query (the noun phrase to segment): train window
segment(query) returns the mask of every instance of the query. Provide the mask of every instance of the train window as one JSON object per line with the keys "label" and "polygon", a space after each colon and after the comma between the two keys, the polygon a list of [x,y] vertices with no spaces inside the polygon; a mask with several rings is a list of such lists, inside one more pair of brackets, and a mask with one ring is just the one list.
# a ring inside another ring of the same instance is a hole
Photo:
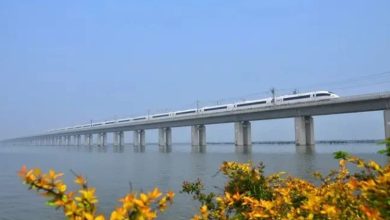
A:
{"label": "train window", "polygon": [[332,96],[330,94],[326,93],[319,93],[315,95],[317,96],[315,97],[328,96]]}
{"label": "train window", "polygon": [[301,96],[295,96],[291,97],[283,98],[283,101],[297,100],[298,99],[310,98],[310,95],[303,95]]}
{"label": "train window", "polygon": [[159,115],[155,115],[151,117],[153,118],[157,118],[166,117],[170,115],[168,114],[163,114]]}
{"label": "train window", "polygon": [[217,107],[205,108],[204,111],[210,111],[223,109],[227,109],[227,106],[219,106],[221,107]]}
{"label": "train window", "polygon": [[138,117],[140,118],[135,118],[133,119],[134,121],[139,120],[147,119],[144,117]]}
{"label": "train window", "polygon": [[129,119],[123,119],[125,120],[120,120],[118,121],[119,123],[128,122],[131,120]]}
{"label": "train window", "polygon": [[237,104],[237,107],[250,106],[251,105],[266,104],[266,101],[259,101],[257,102],[253,102],[247,103]]}
{"label": "train window", "polygon": [[112,124],[116,122],[113,121],[111,122],[107,122],[104,124]]}
{"label": "train window", "polygon": [[191,110],[189,111],[178,112],[174,115],[180,115],[193,113],[197,112],[195,110]]}

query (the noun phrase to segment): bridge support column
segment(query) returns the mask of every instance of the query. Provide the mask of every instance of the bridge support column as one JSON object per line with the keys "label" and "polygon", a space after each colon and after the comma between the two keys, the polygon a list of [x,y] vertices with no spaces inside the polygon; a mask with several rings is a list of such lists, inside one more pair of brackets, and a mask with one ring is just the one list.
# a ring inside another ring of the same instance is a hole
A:
{"label": "bridge support column", "polygon": [[91,134],[85,134],[84,137],[84,144],[89,146],[92,145],[93,137],[93,135]]}
{"label": "bridge support column", "polygon": [[113,145],[115,146],[119,146],[119,132],[114,132],[113,135]]}
{"label": "bridge support column", "polygon": [[124,131],[120,131],[119,134],[119,146],[123,146],[125,144],[124,141]]}
{"label": "bridge support column", "polygon": [[81,145],[81,135],[77,135],[75,136],[76,138],[76,145],[79,146]]}
{"label": "bridge support column", "polygon": [[100,134],[102,135],[102,146],[106,146],[107,144],[107,133],[103,132],[105,133]]}
{"label": "bridge support column", "polygon": [[168,128],[159,128],[159,145],[160,151],[164,152],[168,152],[171,150],[169,150],[172,144],[172,135],[171,128],[167,127]]}
{"label": "bridge support column", "polygon": [[[248,121],[243,121],[239,122],[235,122],[235,145],[240,147],[242,146],[246,148],[246,147],[250,147],[252,145],[251,134],[251,123]],[[245,148],[244,151],[246,150]]]}
{"label": "bridge support column", "polygon": [[134,132],[133,139],[134,147],[140,147],[141,149],[145,147],[145,131],[143,130],[137,130],[135,131]]}
{"label": "bridge support column", "polygon": [[385,133],[385,137],[386,139],[390,139],[390,110],[384,110],[384,119]]}
{"label": "bridge support column", "polygon": [[120,132],[114,132],[114,146],[122,146],[124,142],[124,132],[122,131],[118,131]]}
{"label": "bridge support column", "polygon": [[205,125],[193,125],[195,126],[191,126],[191,142],[192,146],[206,146],[206,129]]}
{"label": "bridge support column", "polygon": [[300,117],[296,117],[295,120],[295,140],[296,146],[308,146],[313,145],[315,144],[314,133],[314,124],[313,117],[311,116],[304,116]]}
{"label": "bridge support column", "polygon": [[100,146],[102,142],[102,139],[100,133],[97,134],[96,142],[98,146]]}
{"label": "bridge support column", "polygon": [[107,139],[107,135],[104,131],[103,133],[99,133],[98,136],[98,146],[106,146]]}

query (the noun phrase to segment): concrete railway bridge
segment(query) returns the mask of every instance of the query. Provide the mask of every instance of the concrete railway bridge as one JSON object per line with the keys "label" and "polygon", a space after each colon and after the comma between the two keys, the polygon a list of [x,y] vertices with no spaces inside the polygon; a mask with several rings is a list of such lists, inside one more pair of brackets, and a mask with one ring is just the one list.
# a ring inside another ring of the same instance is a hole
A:
{"label": "concrete railway bridge", "polygon": [[[158,118],[139,121],[131,121],[127,123],[116,123],[94,127],[64,130],[23,137],[8,139],[0,142],[15,144],[50,145],[91,145],[95,144],[102,146],[107,145],[107,133],[113,133],[113,146],[124,146],[124,137],[125,131],[133,131],[133,143],[136,148],[145,148],[145,130],[150,129],[159,129],[159,145],[162,150],[169,148],[172,144],[172,127],[178,127],[191,126],[191,143],[193,147],[202,147],[206,146],[206,125],[213,124],[230,123],[234,123],[235,145],[247,150],[252,146],[251,133],[251,121],[259,120],[287,118],[295,118],[295,142],[297,146],[309,146],[315,144],[314,125],[313,116],[374,111],[383,111],[384,119],[385,138],[390,138],[390,92],[342,97],[335,99],[326,100],[311,102],[303,102],[291,104],[274,105],[265,107],[210,113],[199,113],[186,116],[179,116],[156,119]],[[94,143],[94,135],[96,139]]]}

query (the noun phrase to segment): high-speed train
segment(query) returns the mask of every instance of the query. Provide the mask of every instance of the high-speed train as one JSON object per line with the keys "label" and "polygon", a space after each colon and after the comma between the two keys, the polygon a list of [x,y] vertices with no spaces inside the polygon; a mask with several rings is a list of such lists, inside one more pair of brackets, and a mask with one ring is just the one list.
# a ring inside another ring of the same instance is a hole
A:
{"label": "high-speed train", "polygon": [[298,103],[303,102],[312,102],[332,99],[340,97],[333,92],[327,91],[315,91],[313,92],[301,93],[289,95],[279,96],[274,98],[270,98],[272,97],[261,99],[244,101],[231,104],[227,104],[211,106],[208,106],[197,109],[196,108],[172,112],[162,113],[152,115],[148,115],[131,118],[124,118],[120,119],[101,122],[97,122],[89,124],[79,125],[58,129],[50,130],[50,132],[77,129],[83,129],[93,127],[103,126],[107,126],[115,124],[130,123],[134,123],[139,121],[148,120],[164,119],[165,118],[178,117],[187,116],[195,114],[205,114],[218,112],[231,111],[254,108],[260,108],[275,105],[281,105]]}

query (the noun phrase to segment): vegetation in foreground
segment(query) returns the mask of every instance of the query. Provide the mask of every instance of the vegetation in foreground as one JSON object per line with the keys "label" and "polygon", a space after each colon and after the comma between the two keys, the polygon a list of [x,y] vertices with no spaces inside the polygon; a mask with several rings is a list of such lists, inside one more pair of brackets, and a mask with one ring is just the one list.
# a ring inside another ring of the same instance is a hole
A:
{"label": "vegetation in foreground", "polygon": [[[95,194],[95,188],[89,187],[85,178],[77,174],[74,181],[80,188],[77,192],[68,191],[66,185],[61,178],[64,174],[58,173],[51,169],[48,173],[43,173],[37,168],[28,170],[24,165],[19,172],[19,176],[23,179],[24,183],[28,185],[30,190],[31,189],[39,191],[42,196],[48,198],[47,205],[54,207],[57,209],[62,209],[64,214],[67,219],[76,220],[104,220],[105,218],[102,214],[98,214],[97,209],[98,200]],[[120,199],[121,205],[114,210],[110,216],[110,220],[135,219],[156,219],[158,211],[162,212],[166,209],[168,204],[173,202],[174,192],[169,192],[163,195],[157,187],[153,191],[146,193],[130,193]]]}
{"label": "vegetation in foreground", "polygon": [[[308,181],[281,173],[265,176],[263,164],[254,165],[250,163],[224,162],[220,168],[220,172],[228,178],[222,193],[204,192],[204,186],[200,180],[193,182],[183,182],[182,192],[190,194],[201,203],[198,213],[192,218],[201,220],[222,219],[313,219],[390,219],[390,163],[382,167],[374,161],[365,161],[357,157],[349,155],[343,152],[336,152],[335,156],[339,161],[339,169],[332,171],[325,176],[319,173],[314,174],[321,184],[315,184]],[[47,205],[62,209],[67,219],[94,220],[102,220],[106,218],[97,212],[97,200],[94,188],[88,186],[86,179],[76,174],[75,183],[81,188],[76,192],[68,192],[67,187],[61,178],[62,174],[51,170],[47,173],[43,173],[37,168],[28,170],[24,165],[18,173],[25,184],[31,189],[37,190],[48,199]],[[169,192],[163,195],[157,187],[150,192],[137,194],[133,192],[120,199],[121,205],[112,212],[109,219],[113,220],[152,219],[157,218],[158,213],[164,211],[169,204],[173,202],[174,192]],[[348,164],[356,166],[360,171],[352,174],[347,167]],[[389,147],[383,153],[389,155]]]}

